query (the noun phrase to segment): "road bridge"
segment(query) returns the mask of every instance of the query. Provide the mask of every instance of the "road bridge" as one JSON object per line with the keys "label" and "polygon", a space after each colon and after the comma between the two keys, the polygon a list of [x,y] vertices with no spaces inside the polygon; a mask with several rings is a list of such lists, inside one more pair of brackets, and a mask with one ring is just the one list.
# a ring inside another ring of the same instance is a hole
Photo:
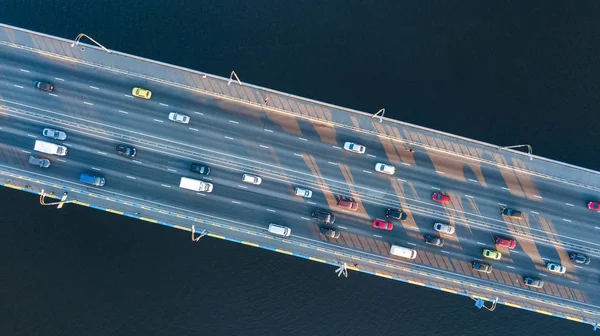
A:
{"label": "road bridge", "polygon": [[[596,294],[600,265],[594,259],[600,256],[600,227],[596,223],[600,214],[585,208],[588,201],[600,199],[598,172],[532,155],[504,146],[493,145],[386,118],[373,117],[373,112],[382,111],[378,105],[368,114],[244,83],[234,73],[228,78],[174,66],[94,46],[0,24],[0,126],[1,133],[0,182],[3,186],[42,195],[41,204],[57,202],[64,206],[81,205],[168,226],[198,234],[259,247],[332,265],[332,270],[360,272],[595,325],[600,313],[600,297]],[[321,224],[310,217],[317,208],[332,212],[337,217],[331,228],[342,232],[338,240],[320,234]],[[402,209],[409,216],[390,231],[372,228],[373,219],[384,218],[387,208]],[[433,223],[450,224],[457,232],[442,236],[446,242],[442,248],[424,244],[423,236],[435,233]],[[494,268],[488,275],[471,269],[472,261],[483,260],[482,249],[499,249],[503,259],[485,261]],[[47,155],[33,151],[35,140],[53,141],[69,148],[66,156]],[[180,177],[194,178],[215,185],[211,193],[179,189]],[[390,255],[391,244],[416,249],[417,259],[407,260]],[[78,181],[82,172],[105,177],[104,187],[91,186]],[[291,227],[291,237],[277,237],[267,231],[270,222]],[[516,249],[496,248],[493,238],[497,235],[517,240]],[[68,136],[63,140],[53,140],[41,135],[44,128],[63,130]],[[519,220],[501,216],[498,209],[504,205],[524,212]],[[568,260],[571,252],[583,253],[593,259],[590,265],[580,265]],[[135,158],[118,155],[114,149],[119,143],[137,148]],[[346,141],[367,146],[364,155],[343,150]],[[373,169],[379,161],[396,167],[393,175],[380,174]],[[210,166],[211,174],[204,176],[190,171],[191,162]],[[51,161],[49,169],[29,164],[29,156],[40,156]],[[359,205],[356,212],[336,206],[341,198],[355,200]],[[135,86],[153,91],[151,99],[139,99],[131,94]],[[565,275],[554,274],[545,269],[548,261],[566,266]],[[191,117],[188,125],[169,121],[171,111]],[[525,276],[545,281],[540,290],[522,284]],[[446,205],[431,201],[434,192],[445,192],[451,199]],[[242,182],[243,173],[262,177],[260,186]],[[51,93],[35,88],[37,80],[55,85]],[[313,191],[311,199],[296,196],[294,190],[299,187]]]}

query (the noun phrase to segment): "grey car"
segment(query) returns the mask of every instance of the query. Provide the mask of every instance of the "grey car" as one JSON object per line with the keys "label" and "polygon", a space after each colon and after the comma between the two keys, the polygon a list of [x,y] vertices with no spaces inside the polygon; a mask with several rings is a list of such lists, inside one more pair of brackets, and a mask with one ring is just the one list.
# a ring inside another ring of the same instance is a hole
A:
{"label": "grey car", "polygon": [[326,224],[334,224],[335,220],[335,216],[331,213],[323,210],[314,210],[311,215],[314,219],[320,222],[322,222]]}
{"label": "grey car", "polygon": [[591,259],[590,257],[582,253],[574,252],[573,252],[569,254],[570,261],[571,260],[575,262],[575,263],[588,265],[590,263]]}
{"label": "grey car", "polygon": [[341,233],[339,230],[332,229],[330,228],[326,228],[322,227],[321,229],[320,227],[320,233],[326,236],[331,238],[336,239],[340,237]]}
{"label": "grey car", "polygon": [[47,128],[45,128],[42,133],[45,137],[51,138],[57,140],[62,140],[60,141],[66,140],[67,136],[65,132],[53,129]]}
{"label": "grey car", "polygon": [[29,163],[43,168],[47,168],[51,165],[50,160],[33,156],[29,156]]}
{"label": "grey car", "polygon": [[425,238],[425,243],[431,245],[437,246],[438,247],[442,247],[444,244],[444,242],[442,238],[430,235],[427,235],[423,238]]}

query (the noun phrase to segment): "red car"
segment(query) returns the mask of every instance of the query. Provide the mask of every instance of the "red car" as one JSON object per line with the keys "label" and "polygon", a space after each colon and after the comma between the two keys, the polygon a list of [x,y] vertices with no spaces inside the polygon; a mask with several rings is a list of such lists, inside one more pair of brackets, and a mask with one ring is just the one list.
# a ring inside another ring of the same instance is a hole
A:
{"label": "red car", "polygon": [[434,192],[432,196],[432,200],[439,203],[445,204],[450,202],[450,197],[447,195],[443,194],[440,192]]}
{"label": "red car", "polygon": [[592,201],[588,203],[588,209],[595,211],[600,211],[600,203],[598,202],[594,202]]}
{"label": "red car", "polygon": [[493,238],[496,245],[506,247],[509,249],[514,249],[516,246],[516,241],[511,239],[504,238],[502,237],[497,236]]}
{"label": "red car", "polygon": [[372,226],[375,228],[391,231],[393,228],[393,223],[388,221],[386,221],[379,219],[375,219],[373,222]]}

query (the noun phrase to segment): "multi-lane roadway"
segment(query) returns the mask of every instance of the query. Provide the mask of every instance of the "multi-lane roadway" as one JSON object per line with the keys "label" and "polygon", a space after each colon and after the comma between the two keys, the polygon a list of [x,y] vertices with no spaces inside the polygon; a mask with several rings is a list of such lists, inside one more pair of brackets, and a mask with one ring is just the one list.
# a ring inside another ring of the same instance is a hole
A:
{"label": "multi-lane roadway", "polygon": [[[599,213],[586,209],[586,202],[600,198],[596,193],[570,184],[474,162],[373,136],[358,133],[208,97],[176,87],[148,81],[90,66],[65,63],[2,45],[0,49],[0,105],[14,110],[5,110],[1,120],[0,164],[26,172],[76,184],[82,171],[106,177],[106,186],[97,188],[81,184],[82,188],[101,193],[124,194],[175,209],[189,209],[220,218],[228,218],[259,230],[265,230],[271,222],[291,227],[293,238],[323,242],[348,249],[382,256],[396,262],[426,265],[440,271],[485,281],[491,286],[510,287],[520,291],[535,291],[558,299],[589,304],[588,309],[595,309],[600,299],[595,293],[600,273],[600,234]],[[336,217],[334,228],[343,232],[338,240],[327,238],[319,233],[320,224],[311,218],[311,212],[317,209],[331,211]],[[384,219],[387,208],[403,209],[410,215],[405,221],[393,221],[394,229],[390,231],[373,228],[372,223],[375,218]],[[70,152],[64,157],[44,155],[33,150],[34,140],[45,140],[66,145]],[[516,249],[497,248],[502,254],[502,260],[490,260],[482,256],[483,249],[496,249],[492,238],[497,235],[517,240]],[[204,180],[215,185],[211,193],[193,192],[178,187],[181,176]],[[419,252],[414,262],[389,256],[390,244],[414,248]],[[53,141],[42,136],[45,127],[60,129],[68,134],[66,141]],[[584,252],[593,259],[589,265],[578,265],[569,260],[569,252]],[[119,143],[137,147],[137,155],[131,159],[117,154],[115,148]],[[469,266],[474,259],[490,264],[494,269],[490,275],[473,271]],[[30,154],[51,159],[52,167],[45,169],[28,164]],[[505,206],[523,211],[523,219],[501,217],[498,208]],[[341,197],[357,200],[358,211],[343,210],[335,205]],[[532,289],[523,285],[523,275],[544,280],[544,289]],[[435,222],[450,224],[457,229],[453,235],[440,234],[432,229]],[[142,87],[153,91],[152,98],[148,100],[132,97],[132,87]],[[428,234],[441,236],[445,242],[442,248],[424,244],[423,237]],[[367,146],[364,155],[342,149],[347,140]],[[192,162],[211,167],[211,175],[203,176],[189,171]],[[546,269],[547,261],[562,264],[568,269],[564,275],[553,274]],[[379,161],[396,167],[394,175],[379,174],[374,168]],[[174,123],[167,118],[172,111],[190,116],[189,124]],[[244,183],[241,176],[245,173],[260,175],[264,181],[259,185]],[[433,192],[443,192],[450,196],[450,204],[432,202]],[[34,88],[36,80],[55,84],[54,92],[47,92]],[[312,198],[302,198],[293,193],[297,186],[313,190]],[[514,231],[527,232],[530,236],[512,235]]]}

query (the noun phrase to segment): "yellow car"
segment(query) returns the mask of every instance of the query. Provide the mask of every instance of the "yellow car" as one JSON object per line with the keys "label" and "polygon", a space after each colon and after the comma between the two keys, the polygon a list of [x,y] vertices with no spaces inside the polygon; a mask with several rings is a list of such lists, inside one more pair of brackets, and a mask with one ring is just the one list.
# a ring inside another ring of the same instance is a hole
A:
{"label": "yellow car", "polygon": [[152,92],[148,90],[141,88],[136,88],[133,88],[132,93],[133,96],[140,98],[146,99],[150,99],[152,95]]}
{"label": "yellow car", "polygon": [[484,257],[496,260],[500,260],[502,256],[500,252],[494,250],[484,249],[483,251],[483,255]]}

